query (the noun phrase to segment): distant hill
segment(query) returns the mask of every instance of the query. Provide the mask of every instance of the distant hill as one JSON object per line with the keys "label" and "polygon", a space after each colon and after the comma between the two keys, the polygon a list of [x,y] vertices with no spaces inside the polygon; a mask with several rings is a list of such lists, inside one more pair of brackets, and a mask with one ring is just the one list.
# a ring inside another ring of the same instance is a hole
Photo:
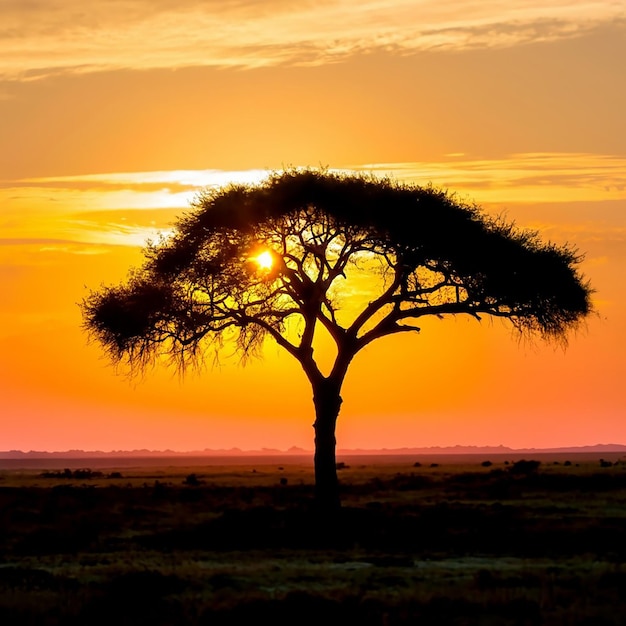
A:
{"label": "distant hill", "polygon": [[[222,449],[208,449],[193,451],[155,450],[142,449],[138,450],[90,451],[82,450],[52,451],[24,451],[18,450],[0,451],[0,459],[57,458],[73,459],[90,458],[128,458],[181,457],[278,456],[289,455],[300,456],[313,454],[312,450],[308,450],[294,446],[286,450],[263,448],[259,450],[243,450],[238,448]],[[371,449],[338,449],[336,454],[345,456],[352,455],[453,455],[521,454],[586,453],[626,453],[626,445],[618,444],[598,444],[594,445],[571,447],[537,448],[512,448],[504,446],[480,446],[414,447]]]}

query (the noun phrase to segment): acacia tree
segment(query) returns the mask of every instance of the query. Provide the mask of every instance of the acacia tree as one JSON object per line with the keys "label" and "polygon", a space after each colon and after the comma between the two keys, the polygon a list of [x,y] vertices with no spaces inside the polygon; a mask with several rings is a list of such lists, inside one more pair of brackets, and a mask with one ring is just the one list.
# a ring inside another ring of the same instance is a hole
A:
{"label": "acacia tree", "polygon": [[[507,319],[521,332],[561,341],[591,311],[590,288],[576,267],[582,258],[572,247],[540,242],[537,234],[485,215],[478,207],[462,203],[444,191],[364,176],[335,174],[314,170],[293,170],[273,175],[257,186],[234,185],[201,193],[192,205],[192,210],[180,218],[171,237],[147,245],[144,266],[132,271],[125,284],[100,288],[82,301],[85,328],[102,344],[113,360],[141,370],[165,355],[181,368],[200,362],[212,345],[216,350],[233,341],[243,359],[259,352],[266,338],[273,340],[298,362],[312,386],[314,409],[316,500],[324,510],[340,506],[335,457],[335,426],[342,402],[341,387],[354,355],[373,341],[389,335],[420,332],[415,322],[424,316],[468,315],[478,319],[485,315]],[[318,332],[326,332],[334,344],[334,359],[325,372],[316,359],[315,342]]]}

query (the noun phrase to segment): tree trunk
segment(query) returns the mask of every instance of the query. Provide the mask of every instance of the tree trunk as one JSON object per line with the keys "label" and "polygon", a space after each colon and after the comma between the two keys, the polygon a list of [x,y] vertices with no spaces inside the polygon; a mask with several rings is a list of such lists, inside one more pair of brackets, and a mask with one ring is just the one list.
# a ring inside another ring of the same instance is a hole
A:
{"label": "tree trunk", "polygon": [[314,456],[315,478],[315,497],[317,506],[322,513],[337,511],[340,507],[339,486],[336,465],[336,447],[335,428],[337,419],[342,401],[339,391],[341,384],[330,378],[325,378],[315,385],[313,399],[315,407],[316,420],[313,426],[315,431],[315,452]]}

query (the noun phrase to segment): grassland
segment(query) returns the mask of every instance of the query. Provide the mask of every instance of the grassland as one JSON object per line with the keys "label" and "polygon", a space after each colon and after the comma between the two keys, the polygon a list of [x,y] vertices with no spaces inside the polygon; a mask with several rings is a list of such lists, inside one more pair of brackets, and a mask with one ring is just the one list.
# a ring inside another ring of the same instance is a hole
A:
{"label": "grassland", "polygon": [[77,625],[239,625],[256,623],[278,625],[462,625],[623,626],[626,616],[626,463],[544,459],[539,466],[499,460],[461,464],[424,461],[416,466],[409,458],[373,463],[356,457],[341,465],[343,509],[334,521],[319,519],[312,506],[313,480],[311,463],[203,465],[180,467],[125,467],[0,471],[0,624],[30,626]]}

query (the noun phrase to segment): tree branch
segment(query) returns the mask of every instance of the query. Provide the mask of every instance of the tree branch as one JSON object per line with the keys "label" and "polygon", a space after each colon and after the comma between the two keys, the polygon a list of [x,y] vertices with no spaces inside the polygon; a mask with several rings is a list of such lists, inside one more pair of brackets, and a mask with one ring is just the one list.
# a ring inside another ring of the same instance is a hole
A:
{"label": "tree branch", "polygon": [[401,283],[402,277],[402,272],[395,268],[394,278],[388,288],[377,298],[369,303],[361,313],[356,318],[346,331],[351,336],[356,337],[360,329],[378,312],[385,306],[393,302],[392,296]]}

